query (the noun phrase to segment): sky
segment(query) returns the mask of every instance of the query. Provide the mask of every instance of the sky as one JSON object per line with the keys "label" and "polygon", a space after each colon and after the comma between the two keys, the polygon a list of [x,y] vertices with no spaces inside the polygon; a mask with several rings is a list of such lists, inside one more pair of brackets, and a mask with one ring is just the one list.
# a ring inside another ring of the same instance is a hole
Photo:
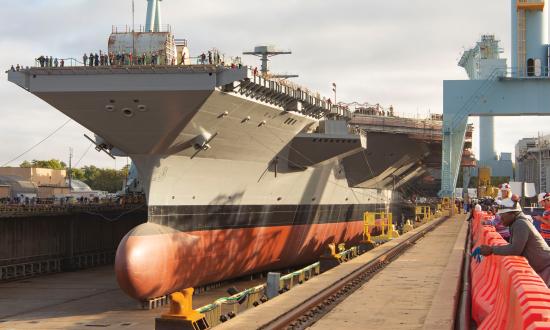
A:
{"label": "sky", "polygon": [[[300,74],[294,81],[327,96],[332,96],[331,84],[336,81],[338,88],[338,101],[379,103],[385,106],[393,105],[399,115],[426,117],[431,113],[442,113],[443,80],[467,79],[466,72],[456,65],[464,49],[472,47],[482,34],[495,34],[505,51],[503,56],[510,59],[510,1],[496,0],[435,1],[431,0],[261,0],[162,0],[163,24],[170,24],[177,38],[187,38],[192,57],[214,47],[229,56],[237,56],[257,45],[266,44],[292,50],[293,54],[276,57],[270,63],[273,72]],[[8,81],[4,72],[12,65],[32,66],[35,58],[41,55],[81,58],[84,52],[106,50],[111,27],[132,24],[131,0],[0,0],[4,14],[0,42],[0,68],[4,68],[0,83],[0,167],[46,137],[66,122],[68,118],[41,100]],[[24,160],[57,158],[68,162],[70,148],[74,151],[73,164],[120,168],[126,164],[125,157],[114,160],[94,150],[82,134],[93,134],[72,120],[44,143],[8,165],[17,166]],[[498,152],[513,152],[515,143],[521,138],[549,132],[550,117],[503,118],[496,117],[496,147]],[[135,25],[145,23],[146,0],[135,0]],[[244,56],[245,64],[260,66],[257,58]],[[474,153],[478,150],[477,130],[474,139]]]}

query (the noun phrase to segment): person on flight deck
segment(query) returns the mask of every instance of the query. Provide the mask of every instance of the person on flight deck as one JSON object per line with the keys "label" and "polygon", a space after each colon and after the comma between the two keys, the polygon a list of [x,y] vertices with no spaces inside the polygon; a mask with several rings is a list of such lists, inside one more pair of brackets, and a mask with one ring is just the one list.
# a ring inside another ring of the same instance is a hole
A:
{"label": "person on flight deck", "polygon": [[88,57],[86,53],[84,53],[83,58],[82,56],[84,66],[88,65],[87,64]]}
{"label": "person on flight deck", "polygon": [[541,235],[550,247],[550,193],[545,193],[540,195],[539,196],[539,204],[545,209],[542,216],[535,216],[536,220],[540,221],[541,225],[540,226],[540,231]]}
{"label": "person on flight deck", "polygon": [[44,67],[45,59],[45,58],[42,54],[38,59],[39,62],[41,67]]}
{"label": "person on flight deck", "polygon": [[94,56],[92,52],[89,55],[89,65],[91,68],[94,64]]}
{"label": "person on flight deck", "polygon": [[479,247],[479,253],[484,256],[492,255],[490,254],[505,256],[522,256],[526,258],[530,265],[550,288],[550,248],[546,243],[540,233],[537,231],[532,222],[523,212],[518,202],[511,199],[507,199],[499,202],[499,209],[497,213],[500,215],[503,224],[510,227],[510,244],[499,246],[493,246],[483,245]]}

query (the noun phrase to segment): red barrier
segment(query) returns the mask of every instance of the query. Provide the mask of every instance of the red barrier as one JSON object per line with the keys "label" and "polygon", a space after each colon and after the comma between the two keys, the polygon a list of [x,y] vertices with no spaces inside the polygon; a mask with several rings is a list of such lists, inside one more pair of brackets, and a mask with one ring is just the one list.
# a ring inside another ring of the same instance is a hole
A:
{"label": "red barrier", "polygon": [[[472,317],[478,325],[478,329],[550,329],[550,290],[539,276],[534,271],[524,257],[491,255],[485,258],[479,263],[473,257],[471,263]],[[492,216],[484,212],[476,212],[471,223],[473,244],[472,250],[482,245],[504,245],[508,243],[495,230],[493,226],[483,225],[484,221],[492,220]]]}

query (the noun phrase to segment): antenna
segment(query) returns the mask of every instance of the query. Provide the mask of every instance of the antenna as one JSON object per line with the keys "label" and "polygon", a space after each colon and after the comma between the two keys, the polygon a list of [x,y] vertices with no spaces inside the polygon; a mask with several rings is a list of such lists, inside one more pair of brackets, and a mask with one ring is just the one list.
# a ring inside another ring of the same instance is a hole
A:
{"label": "antenna", "polygon": [[[269,57],[272,57],[278,55],[288,54],[292,54],[292,52],[288,50],[289,51],[276,50],[274,46],[255,46],[254,51],[244,52],[243,51],[243,55],[253,55],[261,58],[261,72],[263,76],[269,73],[268,66]],[[272,77],[277,78],[293,78],[298,77],[298,75],[290,74],[281,74],[277,75],[272,75]]]}
{"label": "antenna", "polygon": [[132,32],[136,31],[135,30],[135,0],[132,0]]}
{"label": "antenna", "polygon": [[135,58],[135,53],[136,55],[135,48],[135,4],[135,0],[132,0],[132,58]]}
{"label": "antenna", "polygon": [[72,161],[73,151],[72,147],[70,148],[69,149],[69,167],[68,171],[69,187],[69,191],[72,191]]}

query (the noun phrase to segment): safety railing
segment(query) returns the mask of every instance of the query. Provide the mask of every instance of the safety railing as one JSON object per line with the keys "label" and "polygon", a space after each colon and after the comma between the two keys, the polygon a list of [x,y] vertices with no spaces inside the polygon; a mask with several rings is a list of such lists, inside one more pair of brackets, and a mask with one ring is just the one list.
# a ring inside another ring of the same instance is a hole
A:
{"label": "safety railing", "polygon": [[[473,258],[471,262],[472,294],[472,317],[477,324],[479,329],[550,329],[550,290],[530,266],[524,257],[490,255],[479,261]],[[494,226],[484,225],[484,221],[493,219],[493,216],[483,212],[475,212],[471,228],[471,234],[474,243],[473,250],[482,245],[490,245],[495,246],[508,244],[495,230]]]}
{"label": "safety railing", "polygon": [[[136,33],[153,32],[153,31],[147,30],[145,25],[134,25],[136,26],[130,25],[113,25],[112,28],[112,33],[115,34],[132,33],[132,32]],[[168,32],[172,32],[172,28],[171,25],[165,24],[167,25],[160,25],[158,29],[158,31],[154,31],[155,32],[164,33]]]}
{"label": "safety railing", "polygon": [[80,204],[76,203],[72,204],[57,205],[51,204],[0,204],[0,218],[5,217],[12,217],[48,214],[62,214],[88,212],[120,211],[131,210],[137,207],[145,206],[144,202],[139,200],[134,202],[132,201],[116,203],[112,202],[104,202],[85,204]]}
{"label": "safety railing", "polygon": [[[228,67],[235,66],[241,66],[239,57],[226,58],[225,54],[216,49],[207,50],[197,56],[186,57],[185,64],[181,63],[181,58],[175,58],[171,55],[167,57],[165,53],[154,49],[147,52],[141,53],[133,56],[128,52],[121,50],[118,52],[104,52],[97,53],[97,62],[96,59],[96,52],[87,53],[81,58],[67,57],[65,58],[43,55],[34,59],[34,67],[47,68],[80,67],[88,68],[122,66],[136,66],[171,65],[175,66],[188,65],[220,65]],[[9,69],[15,71],[30,68],[18,65]],[[184,39],[176,40],[184,45],[188,42]]]}
{"label": "safety railing", "polygon": [[[292,271],[285,275],[278,277],[278,281],[270,282],[268,277],[268,282],[242,291],[228,297],[219,298],[212,303],[193,310],[203,315],[210,328],[222,323],[234,317],[239,313],[256,306],[267,301],[268,299],[271,284],[275,283],[272,289],[276,291],[280,294],[290,290],[295,286],[301,284],[315,276],[321,274],[321,263],[317,262],[298,270]],[[352,247],[346,250],[344,244],[339,244],[336,256],[343,261],[347,261],[358,256],[358,247]]]}
{"label": "safety railing", "polygon": [[[207,321],[209,326],[213,327],[226,321],[237,315],[238,313],[267,301],[267,296],[268,282],[245,290],[228,297],[220,298],[210,304],[195,309],[196,312],[203,314]],[[276,289],[280,293],[286,292],[294,287],[295,285],[300,284],[316,275],[320,274],[320,263],[317,262],[308,266],[280,277]],[[353,253],[351,249],[340,252],[343,258],[350,258]]]}
{"label": "safety railing", "polygon": [[393,224],[392,217],[392,213],[380,212],[365,212],[363,216],[364,228],[364,240],[368,242],[372,242],[376,243],[385,242],[400,236],[399,235]]}

